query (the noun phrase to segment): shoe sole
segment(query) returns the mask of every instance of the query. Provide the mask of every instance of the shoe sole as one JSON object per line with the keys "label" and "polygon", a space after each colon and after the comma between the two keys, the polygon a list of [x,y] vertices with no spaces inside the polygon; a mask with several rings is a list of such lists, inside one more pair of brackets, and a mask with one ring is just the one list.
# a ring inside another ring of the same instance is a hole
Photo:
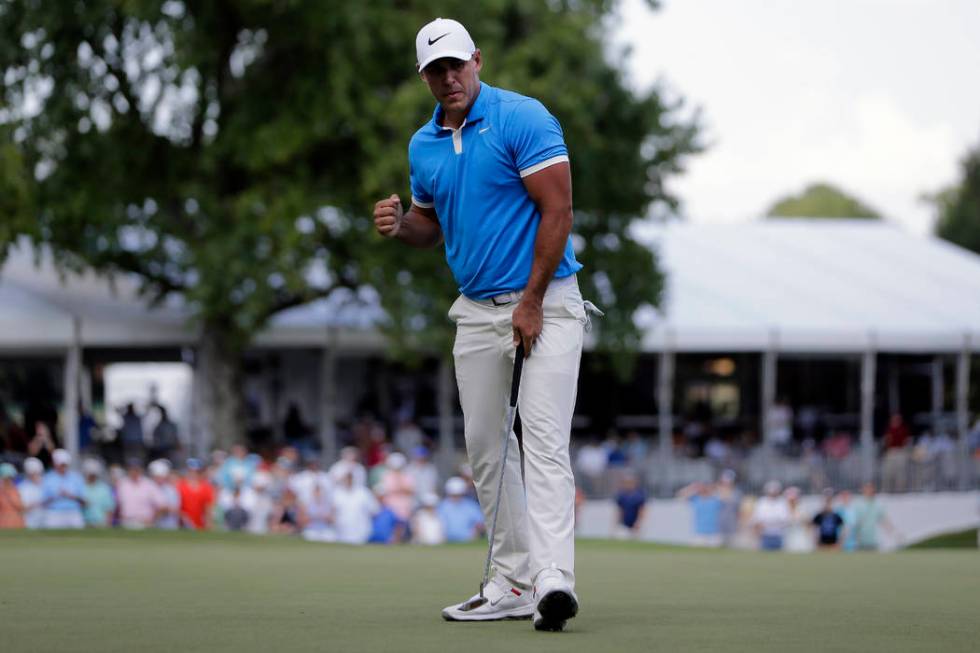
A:
{"label": "shoe sole", "polygon": [[457,616],[452,613],[447,611],[443,611],[442,616],[445,621],[454,622],[476,622],[497,621],[520,620],[531,620],[534,614],[530,611],[522,613],[516,612],[511,614],[491,615],[461,615]]}
{"label": "shoe sole", "polygon": [[568,619],[575,617],[578,611],[578,602],[571,593],[560,590],[555,590],[541,597],[537,606],[537,611],[541,618],[535,620],[534,628],[539,631],[559,632],[563,630]]}

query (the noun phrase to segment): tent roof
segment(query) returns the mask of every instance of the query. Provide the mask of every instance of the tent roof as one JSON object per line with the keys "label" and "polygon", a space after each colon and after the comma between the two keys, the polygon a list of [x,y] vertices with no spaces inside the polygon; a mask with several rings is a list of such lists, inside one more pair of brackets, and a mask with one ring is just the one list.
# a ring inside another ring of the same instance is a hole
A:
{"label": "tent roof", "polygon": [[640,238],[652,242],[667,273],[666,300],[663,315],[643,315],[645,329],[644,348],[656,350],[666,346],[679,351],[760,351],[772,346],[781,351],[832,352],[859,352],[872,346],[881,351],[916,352],[959,351],[969,334],[975,347],[980,344],[980,256],[938,239],[915,237],[885,222],[865,220],[810,219],[770,219],[738,224],[674,223],[647,229]]}
{"label": "tent roof", "polygon": [[[637,318],[645,333],[642,346],[650,352],[666,347],[676,351],[758,351],[773,347],[783,352],[856,353],[869,348],[898,352],[952,352],[961,350],[968,335],[974,348],[980,348],[980,256],[940,240],[913,236],[887,223],[867,220],[772,219],[739,224],[673,223],[639,228],[636,236],[656,249],[668,277],[663,311],[639,311]],[[35,266],[34,250],[20,243],[0,270],[0,349],[63,348],[72,344],[75,317],[79,318],[81,346],[182,346],[197,340],[188,309],[177,299],[151,309],[139,295],[137,280],[122,274],[110,280],[92,273],[60,275],[44,251]],[[331,342],[344,350],[380,350],[385,344],[373,326],[385,317],[376,296],[369,293],[352,300],[339,294],[280,313],[256,339],[255,346],[318,347]]]}

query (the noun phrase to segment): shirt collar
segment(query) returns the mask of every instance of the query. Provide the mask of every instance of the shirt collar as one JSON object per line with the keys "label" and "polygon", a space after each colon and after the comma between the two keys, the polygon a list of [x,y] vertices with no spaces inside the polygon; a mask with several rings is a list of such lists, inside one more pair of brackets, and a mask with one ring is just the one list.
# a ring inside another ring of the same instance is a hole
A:
{"label": "shirt collar", "polygon": [[[465,119],[464,124],[470,124],[481,120],[485,117],[487,104],[489,103],[488,95],[492,92],[492,87],[485,83],[481,82],[480,87],[480,91],[475,101],[471,107]],[[443,109],[437,102],[430,124],[432,131],[439,133],[443,131],[441,123],[443,115]]]}

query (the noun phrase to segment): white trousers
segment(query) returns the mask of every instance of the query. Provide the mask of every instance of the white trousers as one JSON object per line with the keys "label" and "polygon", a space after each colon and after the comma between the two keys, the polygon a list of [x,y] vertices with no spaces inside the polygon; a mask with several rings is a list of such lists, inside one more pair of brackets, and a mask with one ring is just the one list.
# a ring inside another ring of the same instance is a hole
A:
{"label": "white trousers", "polygon": [[[575,276],[551,282],[543,300],[543,327],[524,365],[518,401],[524,449],[524,473],[522,482],[520,455],[515,434],[511,431],[492,559],[493,569],[518,587],[528,588],[541,570],[554,567],[562,571],[570,583],[574,584],[574,506],[575,486],[569,456],[569,441],[585,327],[588,320]],[[489,529],[493,514],[508,408],[515,350],[511,319],[517,301],[499,307],[459,296],[448,313],[457,326],[454,350],[455,367],[464,421],[466,447],[480,503]]]}

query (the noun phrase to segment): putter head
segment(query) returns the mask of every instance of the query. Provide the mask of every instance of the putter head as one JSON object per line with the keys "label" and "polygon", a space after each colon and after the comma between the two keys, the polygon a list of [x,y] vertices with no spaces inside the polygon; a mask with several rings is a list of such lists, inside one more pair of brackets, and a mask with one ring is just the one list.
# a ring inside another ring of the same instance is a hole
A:
{"label": "putter head", "polygon": [[481,585],[479,596],[475,597],[459,607],[459,611],[466,612],[474,610],[486,604],[488,600],[483,594],[483,585]]}

